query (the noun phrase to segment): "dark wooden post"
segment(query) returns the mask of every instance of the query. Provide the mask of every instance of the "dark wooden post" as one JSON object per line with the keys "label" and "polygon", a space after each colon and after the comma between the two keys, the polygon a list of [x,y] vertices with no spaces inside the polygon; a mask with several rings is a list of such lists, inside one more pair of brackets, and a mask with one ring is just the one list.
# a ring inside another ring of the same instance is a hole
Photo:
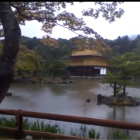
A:
{"label": "dark wooden post", "polygon": [[85,68],[85,75],[87,79],[87,65]]}
{"label": "dark wooden post", "polygon": [[78,67],[76,65],[75,74],[76,78],[78,75],[77,76],[78,72]]}
{"label": "dark wooden post", "polygon": [[73,70],[74,76],[76,76],[76,67],[74,67]]}
{"label": "dark wooden post", "polygon": [[82,76],[86,76],[86,66],[84,69],[84,75]]}
{"label": "dark wooden post", "polygon": [[81,73],[80,66],[78,66],[78,73],[77,73],[79,77],[80,75],[80,71]]}
{"label": "dark wooden post", "polygon": [[80,70],[80,77],[82,77],[82,70],[83,70],[81,65]]}
{"label": "dark wooden post", "polygon": [[92,68],[92,78],[94,78],[94,65]]}
{"label": "dark wooden post", "polygon": [[16,127],[17,131],[15,133],[15,140],[17,140],[22,139],[23,135],[23,126],[22,128],[23,124],[23,119],[21,115],[20,116],[20,112],[23,110],[17,110],[16,119]]}
{"label": "dark wooden post", "polygon": [[88,71],[89,69],[87,65],[86,77],[88,80],[88,74],[89,72]]}

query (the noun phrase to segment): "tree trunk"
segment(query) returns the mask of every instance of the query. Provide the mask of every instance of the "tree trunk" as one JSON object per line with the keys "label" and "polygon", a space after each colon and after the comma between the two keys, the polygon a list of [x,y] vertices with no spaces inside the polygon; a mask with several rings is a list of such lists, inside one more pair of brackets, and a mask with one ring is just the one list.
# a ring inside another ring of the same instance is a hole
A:
{"label": "tree trunk", "polygon": [[117,117],[117,113],[116,106],[114,106],[113,111],[113,118],[115,121]]}
{"label": "tree trunk", "polygon": [[18,71],[18,76],[21,76],[21,70],[19,68],[18,70],[17,73]]}
{"label": "tree trunk", "polygon": [[48,76],[50,79],[51,75],[51,72],[49,68],[48,72]]}
{"label": "tree trunk", "polygon": [[55,79],[57,77],[58,73],[54,73],[52,79]]}
{"label": "tree trunk", "polygon": [[33,77],[36,77],[37,75],[36,71],[37,70],[33,71]]}
{"label": "tree trunk", "polygon": [[114,97],[116,97],[117,91],[117,83],[115,81],[112,85],[110,82],[110,85],[113,89]]}
{"label": "tree trunk", "polygon": [[124,83],[123,88],[123,96],[125,96],[126,90],[126,85]]}
{"label": "tree trunk", "polygon": [[5,38],[2,55],[1,54],[0,63],[0,103],[2,102],[5,97],[5,95],[7,92],[14,77],[14,72],[15,60],[17,56],[19,48],[20,41],[21,35],[21,31],[17,20],[10,6],[10,2],[1,2],[0,5],[0,20],[3,26],[3,27]]}
{"label": "tree trunk", "polygon": [[114,88],[114,97],[116,97],[117,84],[115,81],[114,86],[113,90]]}

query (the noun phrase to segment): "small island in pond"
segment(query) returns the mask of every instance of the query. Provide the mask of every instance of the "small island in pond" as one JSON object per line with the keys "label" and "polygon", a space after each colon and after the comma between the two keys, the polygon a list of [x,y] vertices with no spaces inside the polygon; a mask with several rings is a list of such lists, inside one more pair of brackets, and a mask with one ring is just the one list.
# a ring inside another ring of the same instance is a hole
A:
{"label": "small island in pond", "polygon": [[100,94],[98,94],[97,97],[97,104],[100,104],[98,105],[103,104],[115,106],[136,106],[140,105],[140,100],[137,99],[133,97],[129,96],[122,97],[120,96],[121,97],[115,96],[117,97],[111,96],[104,96]]}
{"label": "small island in pond", "polygon": [[140,71],[139,73],[140,65],[140,55],[135,51],[133,52],[128,52],[121,55],[117,55],[113,57],[109,60],[107,74],[102,78],[100,82],[103,84],[110,84],[110,86],[113,90],[113,95],[109,96],[99,94],[98,96],[97,94],[97,102],[98,104],[117,105],[133,106],[137,106],[140,105],[140,101],[136,98],[132,97],[134,95],[130,96],[129,97],[129,93],[126,92],[126,86],[131,86],[136,84],[139,79],[139,77]]}

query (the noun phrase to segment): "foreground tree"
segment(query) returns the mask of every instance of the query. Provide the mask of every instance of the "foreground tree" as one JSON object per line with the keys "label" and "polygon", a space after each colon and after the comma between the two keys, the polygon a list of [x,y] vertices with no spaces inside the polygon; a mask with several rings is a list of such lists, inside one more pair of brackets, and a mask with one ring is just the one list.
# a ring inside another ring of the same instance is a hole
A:
{"label": "foreground tree", "polygon": [[[54,27],[58,25],[66,28],[74,32],[77,31],[82,31],[84,34],[89,35],[95,35],[96,39],[97,37],[101,43],[104,44],[101,37],[92,29],[87,26],[86,25],[82,18],[78,18],[72,13],[70,13],[66,11],[60,12],[59,10],[62,8],[66,8],[66,4],[68,3],[73,4],[73,2],[1,2],[0,5],[0,19],[2,27],[1,26],[1,31],[0,35],[4,35],[5,37],[3,50],[0,61],[0,101],[1,103],[4,98],[6,93],[10,86],[11,82],[13,79],[14,68],[19,48],[21,33],[21,31],[19,25],[20,24],[24,25],[26,20],[30,21],[32,20],[36,20],[43,23],[42,30],[48,33],[51,33],[53,28]],[[90,16],[96,18],[98,18],[99,14],[102,13],[103,17],[110,22],[116,21],[115,20],[115,18],[120,18],[121,16],[124,12],[122,9],[117,10],[117,5],[119,2],[106,3],[100,2],[95,2],[96,5],[99,5],[98,9],[89,8],[89,10],[85,10],[82,12],[83,16]],[[57,44],[54,40],[47,38],[47,43],[54,44],[57,46]],[[80,39],[84,37],[83,36],[78,34]],[[88,38],[87,36],[83,38]],[[107,45],[103,45],[101,46],[105,46]]]}

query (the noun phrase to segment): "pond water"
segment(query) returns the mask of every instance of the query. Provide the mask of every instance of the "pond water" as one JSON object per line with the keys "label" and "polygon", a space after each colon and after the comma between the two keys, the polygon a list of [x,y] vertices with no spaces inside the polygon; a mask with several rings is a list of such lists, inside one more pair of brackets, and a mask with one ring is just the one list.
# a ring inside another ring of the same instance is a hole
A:
{"label": "pond water", "polygon": [[[79,79],[73,78],[74,83],[73,84],[63,85],[51,85],[29,84],[21,84],[13,85],[9,88],[11,89],[8,91],[13,93],[13,97],[6,97],[4,101],[2,102],[1,107],[1,108],[6,109],[20,109],[29,111],[33,111],[51,113],[69,115],[80,116],[96,118],[113,120],[117,120],[131,122],[140,123],[140,106],[136,107],[109,107],[105,105],[97,105],[97,101],[96,96],[98,94],[111,95],[112,91],[112,88],[107,84],[100,84],[99,80],[95,79]],[[127,91],[130,95],[135,96],[140,98],[140,88],[132,87],[127,87]],[[60,124],[64,124],[67,125],[68,129],[71,127],[80,127],[78,124],[61,122]],[[111,131],[104,127],[98,127],[96,126],[95,128],[100,130],[101,131],[103,135],[105,135],[107,131]],[[136,131],[131,131],[132,135],[140,137],[140,134]],[[88,98],[92,99],[90,103],[87,103],[86,100]]]}

